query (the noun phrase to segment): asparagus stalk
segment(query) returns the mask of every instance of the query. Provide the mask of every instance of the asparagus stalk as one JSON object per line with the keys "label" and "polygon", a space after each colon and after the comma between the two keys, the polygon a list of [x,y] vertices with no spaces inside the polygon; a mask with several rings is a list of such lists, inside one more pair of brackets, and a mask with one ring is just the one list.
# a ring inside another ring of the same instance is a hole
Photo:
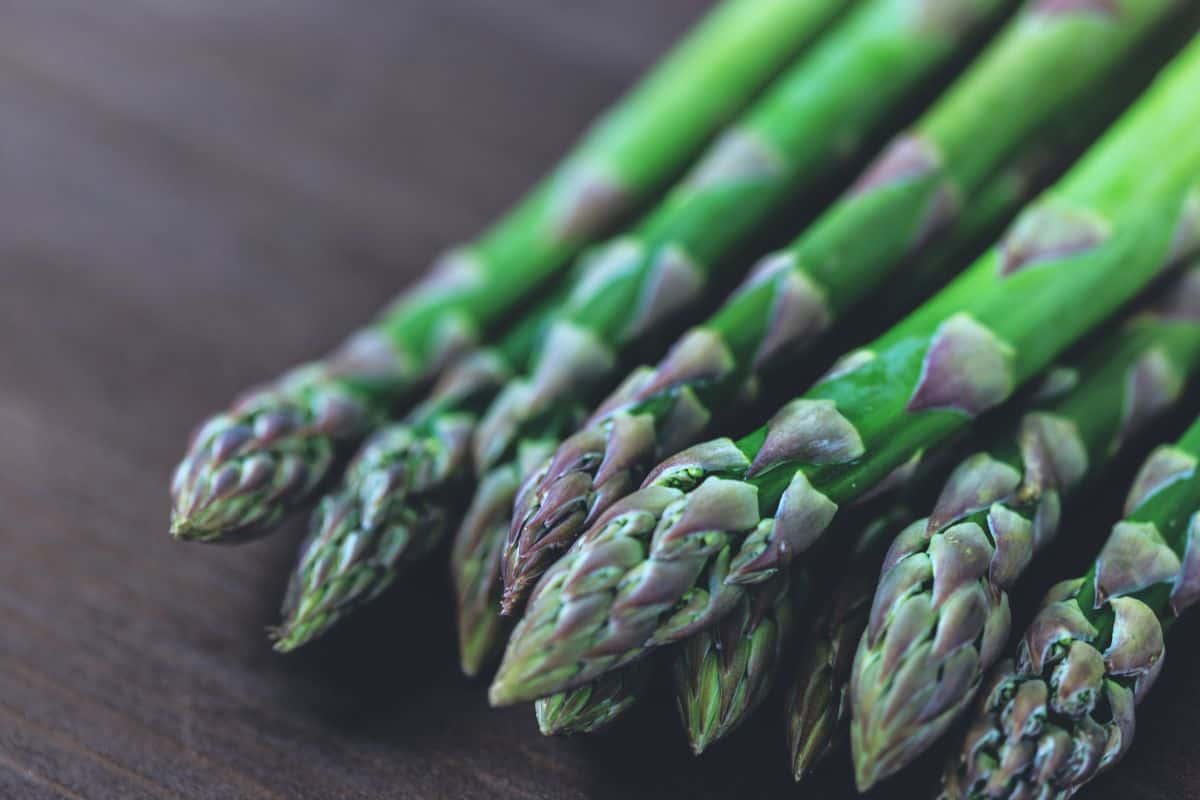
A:
{"label": "asparagus stalk", "polygon": [[960,757],[944,776],[944,798],[1068,798],[1098,774],[1114,765],[1132,746],[1135,724],[1135,706],[1151,688],[1163,664],[1164,636],[1176,620],[1200,595],[1200,424],[1196,422],[1176,444],[1160,447],[1146,460],[1127,497],[1125,519],[1116,525],[1085,578],[1065,581],[1053,589],[1018,645],[1015,666],[1011,661],[998,668],[979,713],[966,736]]}
{"label": "asparagus stalk", "polygon": [[827,601],[814,613],[809,614],[806,629],[798,639],[801,651],[786,701],[786,734],[792,773],[798,783],[848,739],[850,716],[848,690],[854,649],[866,623],[886,535],[914,517],[904,504],[898,504],[879,515],[868,524],[843,570],[838,571]]}
{"label": "asparagus stalk", "polygon": [[755,711],[771,690],[784,653],[785,644],[792,634],[795,620],[792,576],[785,572],[745,593],[733,610],[714,626],[691,637],[683,643],[673,661],[675,693],[681,719],[693,753],[699,756],[710,745],[730,734]]}
{"label": "asparagus stalk", "polygon": [[594,733],[611,725],[632,708],[645,692],[652,674],[652,661],[646,660],[609,673],[594,681],[572,690],[540,699],[534,705],[540,732],[545,736]]}
{"label": "asparagus stalk", "polygon": [[[854,151],[928,76],[962,50],[1008,0],[959,0],[950,4],[914,3],[910,0],[872,0],[860,6],[774,83],[770,91],[717,141],[684,181],[637,228],[597,251],[589,271],[592,278],[579,287],[549,330],[528,376],[511,381],[481,419],[474,441],[475,462],[489,498],[474,505],[496,509],[496,516],[485,523],[477,518],[460,535],[474,539],[481,528],[508,532],[516,490],[501,502],[489,472],[512,473],[512,460],[529,447],[553,447],[582,421],[582,411],[610,381],[622,359],[655,332],[665,332],[664,320],[693,303],[714,271],[736,265],[735,255],[783,204],[827,174],[831,163]],[[488,592],[500,577],[498,573],[480,573]],[[480,636],[467,631],[461,638],[481,642]],[[462,622],[478,621],[472,613]]]}
{"label": "asparagus stalk", "polygon": [[477,349],[448,370],[427,399],[402,422],[386,425],[371,435],[350,464],[340,488],[322,497],[311,518],[309,534],[303,544],[283,602],[281,625],[273,631],[276,649],[285,653],[313,640],[390,587],[402,570],[437,547],[453,522],[452,501],[464,488],[463,471],[470,458],[470,437],[478,413],[530,355],[556,304],[553,296],[512,326],[494,347]]}
{"label": "asparagus stalk", "polygon": [[1148,285],[1167,264],[1193,251],[1200,240],[1196,185],[1200,177],[1200,105],[1191,101],[1200,77],[1200,44],[1188,50],[1068,175],[1019,217],[1001,241],[960,277],[867,348],[851,352],[805,395],[785,405],[767,425],[735,442],[725,437],[699,445],[658,464],[638,491],[613,504],[542,578],[511,638],[490,696],[497,705],[533,699],[583,683],[712,623],[729,610],[744,585],[768,579],[818,540],[840,507],[857,500],[922,451],[967,426],[974,417],[1004,402],[1012,392]]}
{"label": "asparagus stalk", "polygon": [[1060,528],[1063,505],[1088,477],[1101,470],[1143,426],[1168,411],[1178,399],[1186,381],[1200,372],[1200,267],[1184,272],[1169,289],[1165,301],[1089,348],[1070,372],[1078,383],[1062,396],[1037,404],[1015,427],[966,459],[950,474],[930,515],[905,529],[892,545],[873,600],[869,625],[855,656],[850,694],[854,715],[852,734],[857,783],[862,791],[901,769],[929,748],[965,710],[1008,637],[1010,626],[1008,592],[1042,546],[1052,539]]}
{"label": "asparagus stalk", "polygon": [[586,245],[664,186],[730,116],[789,60],[797,49],[848,5],[849,0],[727,0],[705,19],[627,97],[600,119],[553,173],[524,200],[473,243],[453,250],[436,263],[428,278],[404,294],[376,320],[327,357],[295,369],[236,400],[228,410],[209,419],[197,431],[172,481],[172,535],[191,541],[239,541],[264,532],[310,498],[342,454],[382,421],[389,410],[449,364],[464,347],[486,335]]}
{"label": "asparagus stalk", "polygon": [[823,337],[866,296],[973,203],[989,179],[1019,148],[1027,148],[1069,110],[1084,103],[1096,104],[1110,72],[1174,5],[1173,0],[1123,0],[1106,5],[1033,2],[988,51],[912,129],[896,139],[845,196],[786,248],[762,260],[745,285],[714,316],[685,335],[656,370],[636,373],[530,480],[521,493],[503,562],[507,610],[513,610],[552,561],[615,500],[636,486],[656,460],[696,441],[717,410],[732,404],[748,385],[793,361]]}
{"label": "asparagus stalk", "polygon": [[548,455],[548,449],[533,443],[522,447],[517,461],[491,471],[481,480],[453,541],[450,562],[452,584],[454,588],[461,669],[469,677],[476,677],[497,655],[498,643],[504,642],[512,623],[501,615],[499,592],[496,588],[507,525],[506,509],[510,508],[522,476]]}
{"label": "asparagus stalk", "polygon": [[843,743],[848,733],[850,718],[850,706],[847,696],[853,650],[860,634],[865,627],[873,585],[872,577],[855,572],[836,587],[832,600],[817,614],[803,636],[800,660],[786,700],[787,742],[792,774],[799,783]]}

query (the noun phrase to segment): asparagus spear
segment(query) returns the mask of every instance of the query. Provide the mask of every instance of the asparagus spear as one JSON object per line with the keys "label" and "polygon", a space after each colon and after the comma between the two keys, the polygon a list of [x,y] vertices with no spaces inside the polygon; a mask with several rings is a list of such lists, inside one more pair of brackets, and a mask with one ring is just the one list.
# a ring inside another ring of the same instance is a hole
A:
{"label": "asparagus spear", "polygon": [[304,365],[241,397],[198,429],[172,481],[172,535],[192,541],[235,541],[263,533],[312,496],[341,453],[361,440],[391,409],[514,310],[584,246],[667,184],[726,119],[792,58],[797,49],[848,5],[849,0],[726,0],[680,44],[628,96],[604,116],[546,180],[475,242],[452,251],[436,264],[427,279],[403,295],[375,321],[326,358]]}
{"label": "asparagus spear", "polygon": [[786,249],[765,258],[745,285],[711,319],[687,333],[655,371],[636,372],[614,398],[603,404],[581,431],[566,441],[521,492],[504,558],[505,608],[511,611],[554,559],[614,501],[635,487],[655,460],[697,440],[714,413],[732,403],[751,383],[799,357],[888,276],[972,203],[990,176],[1019,148],[1028,146],[1069,109],[1085,101],[1095,105],[1110,72],[1174,5],[1173,0],[1123,0],[1102,6],[1034,1],[976,65],[909,131],[897,138],[846,195]]}
{"label": "asparagus spear", "polygon": [[455,593],[460,659],[463,674],[474,678],[496,657],[498,643],[503,642],[512,626],[500,613],[499,593],[496,588],[507,521],[505,510],[511,508],[512,499],[519,486],[521,477],[548,455],[548,450],[532,442],[521,449],[517,462],[507,464],[504,469],[493,469],[481,481],[453,541],[450,561],[452,582]]}
{"label": "asparagus spear", "polygon": [[996,671],[979,713],[966,736],[959,758],[944,775],[944,798],[1068,798],[1100,772],[1113,766],[1133,744],[1136,705],[1150,689],[1163,665],[1164,636],[1176,620],[1200,595],[1200,424],[1196,422],[1175,445],[1161,446],[1146,460],[1127,497],[1125,519],[1116,525],[1085,578],[1065,581],[1053,589],[1018,645],[1015,665],[1009,661]]}
{"label": "asparagus spear", "polygon": [[858,645],[851,686],[853,744],[857,783],[863,791],[907,765],[943,735],[969,704],[982,679],[1008,638],[1010,623],[1008,592],[1039,550],[1059,530],[1063,504],[1088,476],[1102,469],[1141,427],[1172,408],[1187,380],[1200,372],[1200,267],[1179,276],[1161,306],[1139,315],[1088,350],[1072,371],[1078,384],[1061,396],[1035,406],[1015,427],[964,461],[950,474],[930,515],[902,531],[893,544],[874,595],[869,627]]}
{"label": "asparagus spear", "polygon": [[530,355],[556,304],[553,296],[520,320],[493,347],[477,349],[448,370],[425,401],[404,422],[387,425],[373,433],[349,465],[341,488],[323,497],[310,519],[310,530],[292,574],[282,608],[283,623],[273,631],[276,649],[286,653],[316,638],[387,589],[406,566],[426,555],[440,543],[453,521],[452,500],[464,490],[463,469],[470,456],[470,437],[477,414]]}
{"label": "asparagus spear", "polygon": [[786,700],[787,742],[792,774],[799,783],[837,749],[847,737],[850,719],[850,705],[847,697],[853,649],[865,625],[873,586],[872,577],[855,572],[838,585],[830,602],[817,614],[803,636],[800,660]]}
{"label": "asparagus spear", "polygon": [[687,639],[672,662],[677,705],[692,751],[698,756],[710,745],[728,735],[755,711],[773,687],[775,675],[780,666],[786,641],[791,637],[794,625],[795,593],[791,584],[792,576],[785,572],[745,593],[733,610],[714,626]]}
{"label": "asparagus spear", "polygon": [[801,652],[786,700],[787,743],[793,777],[800,782],[848,738],[850,707],[847,696],[854,648],[866,623],[885,537],[915,516],[902,504],[896,504],[868,524],[843,570],[838,571],[827,601],[822,604],[817,612],[808,614],[809,624],[798,640]]}
{"label": "asparagus spear", "polygon": [[[481,420],[474,441],[475,462],[488,496],[473,503],[497,511],[491,520],[474,519],[459,535],[474,540],[482,530],[501,531],[495,547],[503,547],[516,490],[502,499],[495,490],[506,481],[488,479],[489,472],[513,473],[513,460],[530,447],[551,447],[582,421],[582,411],[609,382],[621,360],[654,330],[663,331],[663,317],[692,303],[714,270],[736,265],[736,253],[786,201],[828,173],[830,163],[853,151],[920,83],[959,52],[1007,0],[958,0],[950,4],[914,3],[910,0],[871,0],[859,7],[784,74],[755,106],[721,137],[683,182],[635,230],[600,249],[586,279],[550,329],[527,377],[511,381]],[[500,577],[499,571],[481,574],[479,593],[490,590]],[[481,643],[482,634],[468,631],[459,638]],[[474,612],[460,616],[460,624],[480,622]]]}
{"label": "asparagus spear", "polygon": [[728,611],[743,585],[768,579],[816,541],[841,507],[859,498],[923,450],[966,427],[975,416],[1002,403],[1018,387],[1150,283],[1166,264],[1194,250],[1200,240],[1195,206],[1200,168],[1200,105],[1192,102],[1200,71],[1200,44],[1187,51],[1068,175],[1020,216],[1002,240],[959,278],[867,348],[851,352],[806,394],[784,406],[767,425],[735,442],[726,437],[693,447],[657,465],[638,491],[613,504],[542,578],[511,638],[490,696],[497,705],[532,699],[578,685],[710,624]]}
{"label": "asparagus spear", "polygon": [[540,731],[544,735],[564,735],[596,732],[611,725],[632,708],[644,693],[652,673],[651,660],[644,660],[625,668],[611,672],[594,681],[577,688],[540,699],[534,705]]}

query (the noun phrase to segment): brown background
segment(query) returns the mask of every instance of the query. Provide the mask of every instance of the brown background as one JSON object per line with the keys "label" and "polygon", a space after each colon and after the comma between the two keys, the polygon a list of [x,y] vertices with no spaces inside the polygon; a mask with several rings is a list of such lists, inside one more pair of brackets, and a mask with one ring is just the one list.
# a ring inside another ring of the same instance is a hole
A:
{"label": "brown background", "polygon": [[[440,246],[476,232],[562,151],[577,131],[702,10],[702,0],[503,0],[1,0],[0,5],[0,798],[753,798],[798,796],[784,768],[779,720],[771,707],[733,740],[699,761],[687,754],[668,700],[650,703],[612,733],[590,740],[543,740],[526,708],[488,711],[481,687],[458,677],[441,565],[435,563],[341,632],[297,657],[276,657],[265,642],[299,528],[239,550],[184,547],[166,537],[166,481],[191,425],[242,386],[325,348],[416,274]],[[1200,661],[1196,624],[1180,628],[1164,678],[1144,712],[1134,755],[1086,796],[1162,800],[1200,793]],[[848,797],[843,763],[823,774],[808,797]],[[895,797],[922,783],[915,779],[878,794]]]}

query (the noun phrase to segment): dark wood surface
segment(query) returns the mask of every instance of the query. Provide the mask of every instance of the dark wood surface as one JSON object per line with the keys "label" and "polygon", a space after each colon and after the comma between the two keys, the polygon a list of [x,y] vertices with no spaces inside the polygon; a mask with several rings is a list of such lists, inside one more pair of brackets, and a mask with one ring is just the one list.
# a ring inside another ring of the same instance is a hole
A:
{"label": "dark wood surface", "polygon": [[[0,22],[0,798],[738,798],[850,796],[840,760],[805,794],[793,789],[783,763],[779,718],[769,709],[730,742],[699,761],[688,756],[668,700],[653,701],[612,733],[589,740],[543,740],[527,708],[490,711],[480,686],[459,678],[441,564],[433,564],[330,639],[293,658],[275,656],[266,642],[299,530],[296,524],[268,541],[236,549],[183,547],[166,536],[166,482],[191,426],[242,387],[329,346],[423,268],[438,248],[477,231],[551,163],[594,112],[616,95],[706,5],[700,0],[504,0],[1,0]],[[1086,794],[1090,798],[1156,800],[1200,795],[1200,662],[1194,625],[1179,628],[1163,680],[1144,710],[1136,750],[1119,770]],[[902,797],[922,784],[915,778],[877,794]]]}

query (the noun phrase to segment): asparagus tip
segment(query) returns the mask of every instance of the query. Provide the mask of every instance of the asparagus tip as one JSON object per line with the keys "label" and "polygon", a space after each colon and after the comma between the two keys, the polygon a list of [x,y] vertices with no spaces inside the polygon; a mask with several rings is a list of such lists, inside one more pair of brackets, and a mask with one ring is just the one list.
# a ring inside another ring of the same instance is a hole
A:
{"label": "asparagus tip", "polygon": [[518,701],[514,696],[513,687],[504,682],[498,677],[489,688],[488,694],[489,704],[493,707],[498,708],[514,704]]}
{"label": "asparagus tip", "polygon": [[208,524],[203,520],[176,509],[172,512],[168,531],[171,537],[179,542],[226,543],[238,541],[250,538],[249,529],[241,530],[234,528]]}
{"label": "asparagus tip", "polygon": [[539,731],[541,735],[549,737],[558,735],[560,731],[557,725],[557,720],[545,715],[540,712],[540,708],[536,715]]}
{"label": "asparagus tip", "polygon": [[477,609],[470,612],[460,610],[458,622],[460,663],[460,668],[465,677],[478,678],[485,669],[494,662],[499,654],[498,649],[503,640],[503,629],[493,606],[479,614]]}
{"label": "asparagus tip", "polygon": [[878,758],[876,758],[873,752],[856,750],[854,760],[855,781],[857,789],[860,794],[865,794],[887,776]]}
{"label": "asparagus tip", "polygon": [[273,648],[276,652],[283,654],[290,653],[298,649],[312,639],[312,635],[307,635],[291,621],[284,621],[281,625],[269,627],[267,632]]}
{"label": "asparagus tip", "polygon": [[465,677],[472,679],[479,677],[482,670],[482,666],[478,659],[471,654],[463,652],[460,657],[460,670]]}
{"label": "asparagus tip", "polygon": [[515,615],[518,611],[524,595],[525,584],[523,580],[518,579],[518,581],[504,587],[500,604],[500,612],[502,616],[510,617]]}
{"label": "asparagus tip", "polygon": [[177,541],[189,541],[195,532],[191,522],[187,518],[172,512],[169,527],[169,535]]}

